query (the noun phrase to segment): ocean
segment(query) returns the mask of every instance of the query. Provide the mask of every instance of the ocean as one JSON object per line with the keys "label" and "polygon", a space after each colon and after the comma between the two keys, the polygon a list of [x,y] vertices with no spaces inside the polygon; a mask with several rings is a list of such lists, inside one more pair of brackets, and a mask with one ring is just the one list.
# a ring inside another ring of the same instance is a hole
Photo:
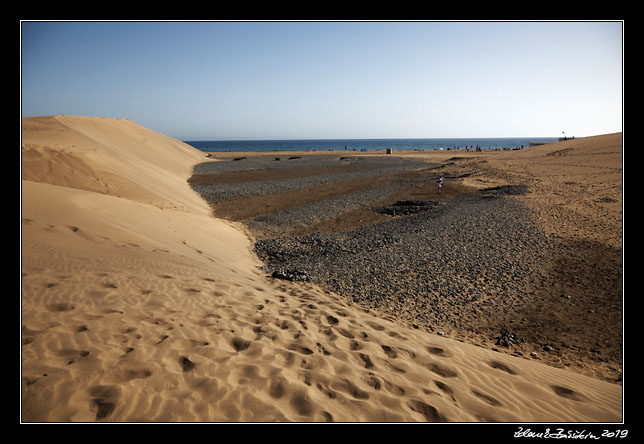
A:
{"label": "ocean", "polygon": [[186,143],[204,152],[252,152],[275,151],[340,151],[349,150],[362,151],[385,150],[390,147],[394,150],[427,150],[476,148],[477,146],[484,150],[491,149],[501,149],[528,148],[530,143],[549,143],[558,141],[558,137],[523,137],[521,138],[433,138],[411,139],[323,139],[301,140],[250,140],[220,141],[183,141]]}

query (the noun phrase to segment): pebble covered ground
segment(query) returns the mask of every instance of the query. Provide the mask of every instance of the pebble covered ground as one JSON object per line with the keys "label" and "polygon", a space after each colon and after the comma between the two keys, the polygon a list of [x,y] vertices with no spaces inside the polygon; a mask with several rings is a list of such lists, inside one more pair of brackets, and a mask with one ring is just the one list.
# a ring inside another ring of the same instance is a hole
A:
{"label": "pebble covered ground", "polygon": [[[348,156],[326,155],[243,157],[198,165],[190,181],[194,189],[211,204],[216,216],[244,222],[255,238],[255,252],[264,263],[267,276],[294,281],[310,281],[377,312],[412,326],[530,358],[548,354],[550,364],[570,366],[566,360],[589,356],[593,341],[568,326],[566,316],[557,306],[563,298],[552,295],[557,273],[553,271],[555,242],[539,228],[530,209],[513,197],[530,194],[530,187],[522,184],[477,188],[461,186],[460,178],[477,172],[453,167],[460,158],[454,157],[451,162],[431,163],[416,158],[389,156]],[[437,194],[436,177],[444,177],[443,193]],[[609,380],[618,379],[617,368]],[[553,358],[557,353],[567,358]]]}
{"label": "pebble covered ground", "polygon": [[[251,180],[241,183],[221,183],[216,186],[206,185],[193,185],[194,189],[208,201],[228,200],[248,196],[265,196],[292,190],[320,186],[348,179],[371,179],[376,180],[379,176],[404,172],[416,168],[427,167],[427,163],[417,160],[394,158],[384,159],[375,157],[335,156],[320,155],[316,156],[288,156],[241,157],[237,160],[205,163],[195,166],[194,175],[219,175],[223,173],[246,172],[256,172],[259,178],[268,171],[274,172],[296,169],[302,171],[303,175],[294,174],[290,177],[281,178],[277,180]],[[324,174],[324,169],[339,168],[345,168],[344,172]]]}
{"label": "pebble covered ground", "polygon": [[[342,233],[321,234],[317,233],[292,238],[284,237],[258,240],[255,247],[258,256],[267,263],[268,270],[293,269],[306,273],[310,280],[336,292],[373,307],[386,307],[399,313],[404,312],[416,323],[429,326],[438,323],[456,328],[462,327],[466,318],[485,315],[488,309],[498,309],[500,298],[505,309],[519,303],[528,284],[537,285],[542,276],[541,271],[548,240],[530,221],[529,212],[518,202],[501,197],[491,199],[475,195],[439,203],[435,206],[426,206],[417,214],[392,218],[388,221]],[[489,295],[494,295],[495,301],[491,303]]]}

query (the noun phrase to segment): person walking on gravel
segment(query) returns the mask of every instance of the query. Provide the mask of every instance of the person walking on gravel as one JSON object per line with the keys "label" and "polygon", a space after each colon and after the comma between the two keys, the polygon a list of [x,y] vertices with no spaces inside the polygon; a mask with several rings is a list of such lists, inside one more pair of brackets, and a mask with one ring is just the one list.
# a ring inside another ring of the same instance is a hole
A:
{"label": "person walking on gravel", "polygon": [[438,191],[438,193],[439,195],[443,184],[443,179],[442,175],[436,180]]}

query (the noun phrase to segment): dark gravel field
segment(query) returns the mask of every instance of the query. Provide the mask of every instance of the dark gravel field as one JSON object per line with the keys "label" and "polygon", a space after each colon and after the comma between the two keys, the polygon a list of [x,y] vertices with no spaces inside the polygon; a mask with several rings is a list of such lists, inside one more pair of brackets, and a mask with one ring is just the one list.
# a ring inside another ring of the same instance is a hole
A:
{"label": "dark gravel field", "polygon": [[[476,163],[469,169],[455,166],[456,157],[442,163],[430,163],[420,159],[392,156],[326,155],[243,156],[198,165],[189,183],[211,205],[215,216],[242,222],[250,229],[255,241],[255,252],[265,265],[265,272],[274,278],[314,283],[382,315],[417,328],[532,359],[544,359],[552,365],[567,366],[567,360],[594,359],[591,350],[597,339],[585,338],[586,329],[569,325],[570,315],[560,309],[564,294],[558,293],[566,265],[555,251],[559,246],[539,228],[531,211],[514,197],[531,194],[528,185],[519,185],[476,188],[464,186],[460,179],[476,173]],[[442,174],[444,185],[439,195],[436,180]]]}
{"label": "dark gravel field", "polygon": [[[543,261],[547,260],[548,240],[532,222],[530,212],[515,200],[483,193],[469,195],[432,204],[410,201],[401,201],[375,210],[391,214],[389,220],[341,233],[312,233],[304,236],[261,239],[255,244],[255,251],[266,264],[268,272],[293,273],[369,307],[378,308],[409,320],[419,326],[435,329],[476,328],[475,320],[499,315],[499,310],[508,313],[524,303],[530,296],[528,288],[539,286],[546,278],[543,272]],[[497,329],[509,328],[509,325],[496,325]],[[405,207],[409,213],[400,212]]]}

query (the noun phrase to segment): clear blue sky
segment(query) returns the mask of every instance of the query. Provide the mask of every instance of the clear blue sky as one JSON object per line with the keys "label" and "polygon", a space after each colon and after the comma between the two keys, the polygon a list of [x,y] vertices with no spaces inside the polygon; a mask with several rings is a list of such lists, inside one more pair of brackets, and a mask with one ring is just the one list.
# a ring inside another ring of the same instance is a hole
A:
{"label": "clear blue sky", "polygon": [[182,140],[287,139],[320,138],[515,137],[575,135],[579,137],[622,131],[623,57],[623,22],[25,22],[21,23],[22,116],[61,114],[126,118],[154,130]]}

